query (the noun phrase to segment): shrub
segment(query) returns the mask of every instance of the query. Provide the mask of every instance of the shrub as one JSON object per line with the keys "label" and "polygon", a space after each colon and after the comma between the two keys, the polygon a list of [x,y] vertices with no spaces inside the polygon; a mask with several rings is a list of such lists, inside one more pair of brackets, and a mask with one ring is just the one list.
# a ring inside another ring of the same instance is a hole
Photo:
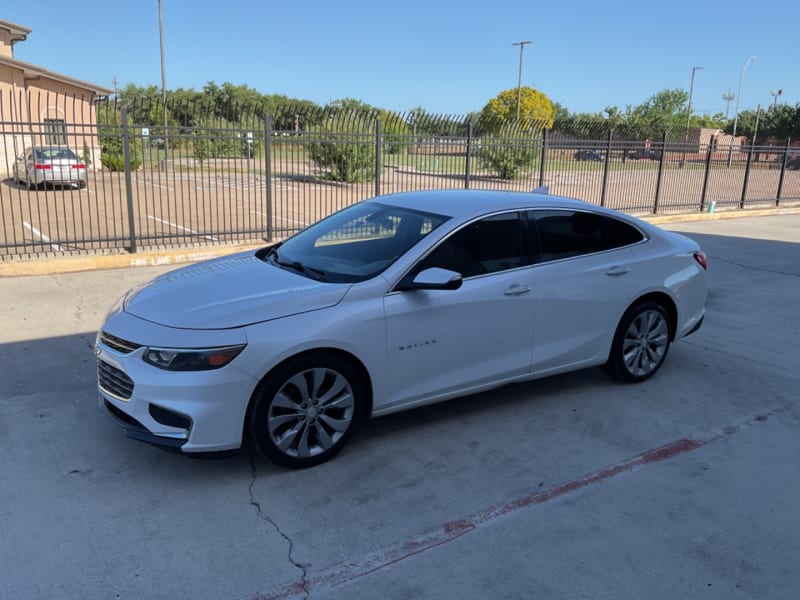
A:
{"label": "shrub", "polygon": [[[101,161],[103,166],[110,171],[125,171],[124,155],[122,153],[110,152],[101,152]],[[139,158],[132,156],[130,158],[130,167],[132,171],[137,170],[142,164]]]}
{"label": "shrub", "polygon": [[334,115],[325,123],[306,131],[309,157],[320,166],[330,170],[328,176],[331,180],[351,183],[369,181],[375,177],[375,145],[370,126],[360,121],[347,121]]}
{"label": "shrub", "polygon": [[538,148],[530,134],[525,134],[512,124],[506,124],[501,128],[496,137],[482,139],[478,155],[486,163],[503,179],[513,179],[517,177],[521,169],[532,166],[537,156]]}

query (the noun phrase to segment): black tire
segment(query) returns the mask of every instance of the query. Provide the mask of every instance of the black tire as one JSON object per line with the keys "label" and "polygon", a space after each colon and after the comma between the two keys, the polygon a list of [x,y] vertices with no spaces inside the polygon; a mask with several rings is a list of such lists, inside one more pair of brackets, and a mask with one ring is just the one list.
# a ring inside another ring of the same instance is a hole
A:
{"label": "black tire", "polygon": [[250,438],[253,448],[262,458],[289,468],[307,468],[329,460],[343,448],[363,420],[366,397],[366,386],[359,371],[344,357],[328,351],[297,356],[278,366],[262,382],[255,394],[248,421]]}
{"label": "black tire", "polygon": [[646,301],[633,306],[622,317],[615,333],[608,360],[604,367],[606,372],[620,381],[635,383],[641,382],[653,376],[660,368],[666,358],[670,347],[672,326],[669,314],[661,304],[653,301]]}

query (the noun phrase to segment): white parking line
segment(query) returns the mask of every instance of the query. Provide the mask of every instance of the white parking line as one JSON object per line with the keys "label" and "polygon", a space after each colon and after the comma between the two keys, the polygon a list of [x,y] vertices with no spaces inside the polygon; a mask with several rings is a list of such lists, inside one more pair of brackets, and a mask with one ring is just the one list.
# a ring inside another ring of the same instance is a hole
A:
{"label": "white parking line", "polygon": [[[175,228],[179,230],[188,232],[199,236],[199,232],[161,219],[148,214],[148,218],[159,223]],[[218,238],[212,236],[204,235],[203,234],[203,238],[212,241],[218,241]]]}
{"label": "white parking line", "polygon": [[170,187],[161,185],[151,180],[143,179],[136,177],[136,182],[141,184],[148,185],[161,188],[170,191],[174,191],[174,189]]}
{"label": "white parking line", "polygon": [[[309,225],[308,223],[294,220],[286,218],[279,216],[275,216],[274,218],[287,222],[300,225],[305,227]],[[252,214],[263,216],[267,216],[265,213],[257,211],[251,211],[251,215]]]}
{"label": "white parking line", "polygon": [[28,229],[36,236],[46,243],[50,243],[52,249],[55,251],[61,251],[62,249],[60,245],[56,244],[52,244],[50,238],[37,229],[27,222],[23,220],[23,225]]}

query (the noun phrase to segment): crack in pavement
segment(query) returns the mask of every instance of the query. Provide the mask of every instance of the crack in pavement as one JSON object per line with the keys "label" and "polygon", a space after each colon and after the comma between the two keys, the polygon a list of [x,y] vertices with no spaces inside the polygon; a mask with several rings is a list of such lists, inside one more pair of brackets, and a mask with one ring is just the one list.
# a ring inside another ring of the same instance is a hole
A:
{"label": "crack in pavement", "polygon": [[764,268],[743,264],[738,262],[716,257],[717,256],[709,256],[713,261],[720,262],[739,267],[751,270],[774,274],[783,275],[793,277],[800,277],[800,274]]}
{"label": "crack in pavement", "polygon": [[290,563],[296,568],[301,571],[301,588],[306,599],[310,598],[310,592],[307,587],[307,568],[309,565],[298,562],[293,558],[293,549],[294,545],[292,539],[286,535],[274,520],[270,516],[263,512],[260,504],[255,498],[253,488],[257,478],[256,462],[255,453],[251,451],[250,456],[252,477],[249,487],[250,505],[256,508],[258,517],[271,525],[274,529],[288,544],[288,550],[287,557]]}

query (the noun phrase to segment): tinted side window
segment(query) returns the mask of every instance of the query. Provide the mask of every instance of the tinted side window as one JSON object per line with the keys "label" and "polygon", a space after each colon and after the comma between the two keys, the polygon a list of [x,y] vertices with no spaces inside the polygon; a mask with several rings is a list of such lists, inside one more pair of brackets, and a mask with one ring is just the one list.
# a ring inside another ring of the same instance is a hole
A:
{"label": "tinted side window", "polygon": [[606,217],[608,223],[609,245],[610,248],[622,247],[643,241],[644,237],[641,231],[629,224],[614,218]]}
{"label": "tinted side window", "polygon": [[515,212],[491,217],[469,224],[453,234],[426,257],[415,271],[418,272],[426,268],[439,267],[455,271],[467,277],[511,269],[529,264],[528,257],[523,255],[522,246],[522,235],[519,214]]}
{"label": "tinted side window", "polygon": [[641,232],[631,225],[610,217],[589,212],[553,210],[551,211],[532,211],[540,243],[540,261],[544,262],[603,251],[621,247],[635,243],[643,239]]}

